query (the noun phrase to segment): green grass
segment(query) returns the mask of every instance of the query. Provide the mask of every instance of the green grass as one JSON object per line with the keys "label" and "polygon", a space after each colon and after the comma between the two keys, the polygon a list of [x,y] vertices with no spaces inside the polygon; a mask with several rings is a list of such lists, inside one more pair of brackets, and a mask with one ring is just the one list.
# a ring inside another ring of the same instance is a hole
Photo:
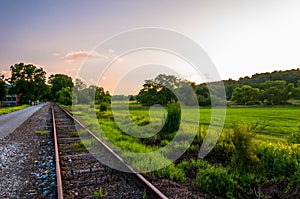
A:
{"label": "green grass", "polygon": [[115,106],[124,106],[129,104],[129,106],[140,106],[142,105],[136,102],[138,101],[122,101],[118,100],[120,101],[116,100],[112,100],[112,105]]}
{"label": "green grass", "polygon": [[[300,149],[299,144],[290,144],[288,140],[295,131],[299,134],[300,120],[300,107],[292,106],[276,107],[236,108],[230,107],[226,109],[226,117],[222,134],[214,149],[218,151],[210,154],[217,160],[219,156],[228,156],[228,161],[220,162],[209,161],[202,159],[198,159],[199,144],[203,139],[210,123],[212,110],[209,108],[200,108],[200,119],[198,127],[196,119],[199,115],[198,109],[192,108],[183,108],[182,112],[186,117],[182,121],[182,130],[173,134],[185,133],[180,135],[182,141],[172,145],[172,147],[166,147],[158,154],[149,154],[168,144],[172,137],[165,134],[155,135],[149,139],[159,139],[158,144],[153,142],[145,143],[143,139],[131,136],[122,131],[116,123],[116,118],[120,118],[121,125],[123,125],[131,131],[140,129],[128,124],[128,119],[132,119],[134,123],[141,127],[146,127],[142,133],[149,133],[156,126],[150,126],[152,122],[157,123],[161,123],[161,118],[166,117],[161,109],[153,108],[149,114],[149,108],[141,107],[131,107],[129,111],[130,115],[127,115],[127,110],[120,108],[112,115],[111,110],[103,112],[94,112],[95,108],[90,108],[89,105],[77,105],[73,114],[78,116],[80,121],[97,134],[99,138],[110,145],[112,149],[119,153],[124,160],[138,170],[151,171],[151,175],[161,178],[166,178],[181,183],[186,183],[190,180],[195,182],[193,186],[197,189],[213,194],[229,198],[252,198],[251,191],[253,191],[253,187],[259,187],[269,182],[276,182],[280,179],[285,179],[291,182],[287,187],[299,184],[300,180],[300,168],[299,161]],[[248,148],[256,161],[248,167],[243,164],[237,164],[244,158],[243,153],[237,156],[238,142],[244,143],[237,139],[235,143],[231,136],[234,129],[243,132],[246,127],[258,123],[268,125],[254,137],[253,143],[251,142]],[[172,163],[168,155],[185,146],[188,146],[187,155],[185,159]],[[196,138],[192,145],[185,142],[189,136],[193,136],[192,131],[199,128]],[[245,128],[239,129],[232,125],[236,122],[245,123]],[[167,166],[155,171],[151,170],[160,162]],[[215,110],[217,117],[225,110],[220,108]],[[88,147],[91,143],[87,140],[86,143],[80,143]],[[132,157],[131,152],[142,155]]]}
{"label": "green grass", "polygon": [[[226,117],[225,121],[224,128],[225,129],[231,128],[233,122],[237,121],[241,121],[246,122],[250,124],[254,124],[258,122],[263,122],[267,124],[267,126],[262,133],[257,136],[257,139],[266,141],[275,142],[280,141],[285,142],[288,135],[300,126],[300,107],[266,107],[262,108],[226,108]],[[200,108],[200,125],[207,126],[210,124],[211,114],[211,108]],[[141,117],[149,117],[148,110],[145,108],[141,109],[131,109],[130,112],[133,116],[132,117],[138,116]],[[188,118],[182,121],[182,122],[186,123],[193,122],[193,120],[196,116],[197,112],[192,109],[187,109]],[[153,118],[158,117],[159,112],[153,112]],[[221,112],[224,110],[220,109],[216,110]],[[122,114],[122,109],[118,113]]]}
{"label": "green grass", "polygon": [[49,131],[36,131],[36,134],[39,135],[48,135],[49,133]]}
{"label": "green grass", "polygon": [[6,114],[16,111],[23,109],[28,107],[30,105],[23,105],[21,106],[7,107],[0,107],[0,115]]}
{"label": "green grass", "polygon": [[[230,107],[226,109],[226,117],[224,127],[224,129],[229,129],[235,121],[242,121],[250,124],[254,124],[258,122],[265,123],[267,126],[261,133],[256,136],[256,141],[269,142],[275,142],[273,143],[281,142],[286,143],[289,135],[300,127],[300,107],[290,106],[291,107],[284,106],[286,107],[274,107],[252,108],[232,108]],[[121,134],[120,131],[115,123],[109,119],[111,115],[109,110],[99,121],[105,133],[107,133],[114,140],[121,136],[123,140],[126,139],[137,142],[137,140],[125,134]],[[130,108],[130,117],[136,124],[141,125],[141,124],[151,122],[149,115],[149,108]],[[94,118],[94,122],[90,117],[91,115],[95,117],[95,114],[86,115],[89,109],[88,105],[77,105],[76,110],[72,113],[79,115],[90,127],[94,127],[98,125]],[[190,108],[184,108],[187,117],[182,120],[182,125],[188,129],[189,124],[192,124],[196,122],[194,118],[196,118],[198,113],[196,109]],[[199,124],[205,128],[210,124],[211,116],[211,108],[200,108],[200,120]],[[164,114],[162,110],[154,108],[151,111],[152,122],[160,124]],[[116,113],[114,113],[113,117],[126,117],[126,110],[122,109],[118,109]],[[216,109],[216,112],[220,111],[220,113],[225,110],[221,109]]]}

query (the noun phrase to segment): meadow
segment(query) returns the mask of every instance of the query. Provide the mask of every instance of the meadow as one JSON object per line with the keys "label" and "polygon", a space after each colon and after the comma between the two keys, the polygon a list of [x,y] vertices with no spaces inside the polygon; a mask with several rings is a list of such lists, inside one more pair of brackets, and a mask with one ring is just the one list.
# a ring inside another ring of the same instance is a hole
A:
{"label": "meadow", "polygon": [[[232,108],[230,107],[226,108],[226,116],[224,125],[224,129],[231,128],[233,122],[237,121],[241,121],[246,122],[250,124],[254,124],[258,122],[264,123],[267,125],[265,129],[257,135],[256,139],[259,140],[269,142],[277,142],[279,141],[285,143],[287,142],[287,137],[289,133],[297,129],[300,125],[300,106],[291,107],[290,105],[285,107],[266,107],[244,108]],[[205,108],[200,108],[200,125],[207,126],[210,124],[211,114],[211,108],[203,107]],[[142,115],[147,118],[149,110],[145,108],[138,108],[136,109],[131,109],[130,112],[134,115]],[[189,116],[189,120],[191,121],[197,116],[193,115],[197,112],[190,109],[187,109]],[[118,113],[122,113],[122,111],[118,111]]]}
{"label": "meadow", "polygon": [[[262,198],[275,197],[277,192],[288,198],[298,196],[300,192],[300,147],[299,143],[300,133],[300,107],[296,106],[242,108],[227,108],[223,131],[217,143],[211,152],[203,159],[198,159],[198,153],[210,123],[212,109],[207,107],[198,109],[192,108],[181,108],[186,117],[182,120],[182,124],[184,133],[181,137],[188,138],[192,137],[191,131],[195,129],[196,118],[200,115],[200,121],[197,127],[197,132],[192,143],[178,142],[172,149],[167,147],[178,132],[165,133],[163,129],[157,134],[146,138],[133,137],[125,132],[149,134],[153,131],[159,130],[166,113],[157,108],[152,108],[149,116],[149,108],[133,106],[129,109],[130,116],[125,108],[121,108],[121,104],[117,104],[117,108],[113,115],[111,110],[103,111],[88,105],[78,105],[74,107],[73,112],[78,118],[116,151],[130,164],[138,170],[149,170],[148,174],[160,178],[166,178],[181,183],[190,183],[195,189],[226,198],[251,198],[255,197]],[[169,160],[170,154],[184,146],[189,147],[182,156],[174,162]],[[152,171],[157,162],[167,165],[158,170]],[[143,132],[139,132],[139,128],[129,124],[128,119],[132,119],[134,123],[143,128]],[[147,155],[164,147],[166,148],[155,156]],[[134,159],[131,153],[143,154],[139,160]],[[218,108],[214,111],[222,113],[224,109]]]}

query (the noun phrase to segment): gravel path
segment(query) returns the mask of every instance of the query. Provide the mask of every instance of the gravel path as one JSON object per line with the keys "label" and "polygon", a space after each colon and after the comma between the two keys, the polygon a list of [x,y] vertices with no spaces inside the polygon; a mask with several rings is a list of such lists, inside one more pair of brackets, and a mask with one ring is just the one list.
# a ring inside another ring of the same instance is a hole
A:
{"label": "gravel path", "polygon": [[38,105],[29,107],[24,109],[7,114],[1,115],[0,118],[0,139],[6,137],[9,133],[13,132],[16,128],[29,118],[32,114],[39,110],[39,109],[45,105],[45,103]]}
{"label": "gravel path", "polygon": [[[51,197],[42,197],[43,193],[48,191],[52,182],[48,180],[52,178],[43,179],[43,175],[47,174],[51,174],[51,165],[53,162],[51,155],[52,144],[46,142],[49,140],[51,128],[50,111],[50,104],[40,105],[36,107],[30,107],[32,111],[36,111],[24,122],[12,132],[2,139],[0,139],[0,198],[53,198]],[[36,134],[37,131],[49,131],[49,135],[41,136]],[[39,185],[45,184],[49,187],[47,190]]]}

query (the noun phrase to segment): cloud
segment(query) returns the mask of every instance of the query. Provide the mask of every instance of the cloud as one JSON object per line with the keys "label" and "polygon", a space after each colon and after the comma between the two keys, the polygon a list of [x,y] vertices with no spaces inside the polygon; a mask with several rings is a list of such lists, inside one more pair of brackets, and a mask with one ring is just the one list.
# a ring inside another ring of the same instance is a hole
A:
{"label": "cloud", "polygon": [[98,53],[95,52],[91,53],[84,51],[78,51],[76,52],[71,52],[66,54],[62,57],[65,61],[66,62],[84,61],[86,59],[107,59],[107,57]]}

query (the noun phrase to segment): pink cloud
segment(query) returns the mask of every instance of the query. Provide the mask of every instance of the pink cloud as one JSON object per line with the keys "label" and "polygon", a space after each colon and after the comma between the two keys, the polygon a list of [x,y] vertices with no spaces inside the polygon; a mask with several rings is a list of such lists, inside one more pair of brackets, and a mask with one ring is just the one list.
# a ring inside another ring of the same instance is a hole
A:
{"label": "pink cloud", "polygon": [[82,61],[86,59],[107,59],[107,57],[98,53],[91,53],[84,51],[78,51],[76,52],[71,52],[66,54],[62,57],[65,61],[66,62]]}

